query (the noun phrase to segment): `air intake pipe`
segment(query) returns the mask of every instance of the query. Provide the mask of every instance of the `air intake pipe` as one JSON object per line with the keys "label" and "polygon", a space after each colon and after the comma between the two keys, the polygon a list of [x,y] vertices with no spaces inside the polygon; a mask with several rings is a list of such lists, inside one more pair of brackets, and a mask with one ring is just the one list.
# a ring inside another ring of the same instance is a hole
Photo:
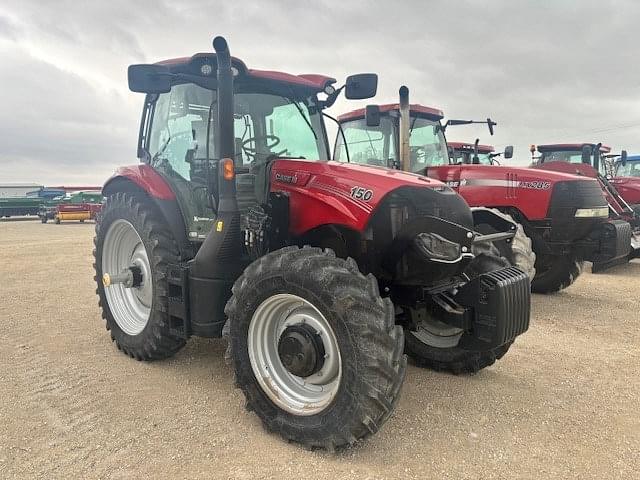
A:
{"label": "air intake pipe", "polygon": [[403,171],[411,171],[410,160],[410,117],[409,94],[409,89],[405,86],[401,86],[399,90],[399,110],[400,114],[399,125],[399,153],[401,166]]}

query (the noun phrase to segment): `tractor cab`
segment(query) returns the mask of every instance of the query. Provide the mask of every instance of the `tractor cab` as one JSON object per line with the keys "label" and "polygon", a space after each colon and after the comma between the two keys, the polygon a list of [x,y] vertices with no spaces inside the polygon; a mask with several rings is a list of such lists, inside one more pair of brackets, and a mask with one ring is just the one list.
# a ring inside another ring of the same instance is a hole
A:
{"label": "tractor cab", "polygon": [[534,167],[593,177],[597,177],[598,174],[602,175],[606,175],[606,163],[604,159],[606,155],[610,154],[611,148],[605,145],[590,143],[577,143],[571,144],[552,144],[531,146],[532,156],[536,149],[540,153],[538,157],[533,156],[533,165]]}
{"label": "tractor cab", "polygon": [[[341,131],[337,138],[333,158],[338,161],[395,168],[400,169],[398,133],[399,129],[399,103],[375,106],[376,113],[372,113],[372,108],[356,110],[339,116],[338,120],[341,125]],[[449,153],[444,133],[440,121],[444,116],[441,110],[412,103],[410,111],[409,165],[406,170],[416,173],[424,171],[426,167],[449,165]]]}
{"label": "tractor cab", "polygon": [[[216,121],[218,102],[215,54],[198,54],[192,57],[164,61],[150,67],[177,79],[162,92],[149,93],[143,77],[137,78],[138,71],[145,66],[134,66],[130,71],[130,82],[141,82],[140,89],[147,93],[138,148],[139,157],[174,186],[190,240],[203,240],[211,229],[221,201],[217,178],[221,144]],[[287,73],[248,69],[242,61],[234,58],[231,63],[234,77],[233,110],[232,166],[235,176],[238,206],[241,212],[268,194],[268,169],[273,160],[280,158],[291,158],[317,160],[328,158],[328,146],[322,118],[323,104],[317,95],[335,92],[335,79],[321,75],[291,75]]]}
{"label": "tractor cab", "polygon": [[466,164],[495,165],[499,165],[497,157],[502,156],[506,159],[512,158],[513,154],[513,146],[507,146],[503,152],[495,152],[495,147],[491,145],[485,145],[479,144],[478,138],[475,143],[457,142],[448,142],[448,146],[450,162],[454,164]]}
{"label": "tractor cab", "polygon": [[490,145],[485,145],[461,142],[448,142],[448,147],[451,161],[455,164],[480,164],[489,165],[493,164],[493,157],[490,155],[495,152],[495,148]]}

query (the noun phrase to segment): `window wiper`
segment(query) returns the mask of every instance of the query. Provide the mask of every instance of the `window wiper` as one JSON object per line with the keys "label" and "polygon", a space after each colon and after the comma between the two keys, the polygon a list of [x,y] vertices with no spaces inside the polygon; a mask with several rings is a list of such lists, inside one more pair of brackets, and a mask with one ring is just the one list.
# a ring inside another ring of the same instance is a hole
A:
{"label": "window wiper", "polygon": [[288,101],[295,106],[299,113],[305,121],[312,133],[316,141],[318,140],[317,135],[311,123],[304,113],[302,109],[296,101],[290,98],[282,97],[284,99]]}
{"label": "window wiper", "polygon": [[410,127],[410,131],[409,133],[411,134],[414,128],[415,123],[418,117],[416,115],[413,119],[413,120]]}

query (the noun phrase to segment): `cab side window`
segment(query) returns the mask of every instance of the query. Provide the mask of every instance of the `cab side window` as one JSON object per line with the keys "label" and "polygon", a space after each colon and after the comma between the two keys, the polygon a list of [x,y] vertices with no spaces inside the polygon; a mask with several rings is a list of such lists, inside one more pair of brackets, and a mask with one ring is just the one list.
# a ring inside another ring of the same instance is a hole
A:
{"label": "cab side window", "polygon": [[[206,158],[206,137],[208,113],[212,98],[215,93],[192,84],[175,85],[170,92],[160,95],[156,101],[153,119],[149,136],[148,150],[154,163],[168,167],[186,180],[190,180],[188,157],[188,151],[195,158]],[[213,145],[209,144],[210,156],[213,152]]]}

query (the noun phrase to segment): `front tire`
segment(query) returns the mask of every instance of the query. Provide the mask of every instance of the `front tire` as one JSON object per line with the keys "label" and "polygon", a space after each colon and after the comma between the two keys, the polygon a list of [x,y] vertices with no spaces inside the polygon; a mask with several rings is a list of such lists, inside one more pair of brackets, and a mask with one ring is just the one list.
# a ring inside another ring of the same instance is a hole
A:
{"label": "front tire", "polygon": [[[233,295],[225,308],[230,324],[231,351],[237,384],[243,391],[247,401],[247,408],[256,412],[267,430],[278,433],[286,439],[310,447],[333,449],[351,444],[377,431],[391,414],[398,399],[406,368],[406,358],[403,354],[403,330],[394,324],[394,310],[390,300],[380,298],[375,277],[363,277],[354,261],[337,258],[332,251],[313,248],[287,247],[261,257],[248,267],[233,287]],[[305,335],[305,325],[312,327],[308,334],[319,354],[305,353],[297,356],[302,364],[313,367],[315,359],[328,355],[317,371],[312,369],[300,370],[300,365],[292,365],[289,354],[282,355],[280,348],[291,333]]]}
{"label": "front tire", "polygon": [[[507,259],[511,265],[516,266],[526,273],[532,282],[535,276],[536,272],[535,264],[537,255],[533,252],[531,239],[527,236],[522,225],[514,220],[512,216],[504,213],[497,209],[488,209],[495,214],[512,223],[517,224],[516,233],[510,242],[498,242],[497,248],[499,255]],[[485,253],[492,249],[493,244],[484,244],[474,244],[473,249],[473,254]],[[494,233],[497,231],[489,225],[477,225],[475,228],[483,233]]]}
{"label": "front tire", "polygon": [[[426,319],[418,323],[417,330],[405,330],[405,350],[417,366],[457,374],[471,374],[491,365],[504,356],[510,347],[512,342],[506,344],[488,351],[475,351],[465,350],[457,346],[463,331],[433,319]],[[501,257],[495,246],[488,244],[482,251],[476,252],[476,257],[464,271],[470,279],[478,275],[510,266],[510,262],[506,258]]]}
{"label": "front tire", "polygon": [[[95,268],[99,305],[112,339],[120,350],[131,357],[140,360],[152,360],[170,357],[185,344],[185,339],[171,332],[167,310],[168,286],[166,276],[168,264],[178,262],[177,247],[164,220],[148,199],[141,199],[126,193],[117,193],[107,198],[100,220],[96,223],[94,243]],[[106,273],[114,276],[131,265],[137,266],[142,273],[143,280],[139,287],[127,288],[120,283],[105,287],[102,276]]]}
{"label": "front tire", "polygon": [[568,287],[575,282],[583,270],[584,262],[578,260],[573,256],[569,255],[563,256],[554,256],[551,255],[539,258],[540,265],[537,269],[537,274],[532,283],[532,291],[541,294],[555,293]]}

